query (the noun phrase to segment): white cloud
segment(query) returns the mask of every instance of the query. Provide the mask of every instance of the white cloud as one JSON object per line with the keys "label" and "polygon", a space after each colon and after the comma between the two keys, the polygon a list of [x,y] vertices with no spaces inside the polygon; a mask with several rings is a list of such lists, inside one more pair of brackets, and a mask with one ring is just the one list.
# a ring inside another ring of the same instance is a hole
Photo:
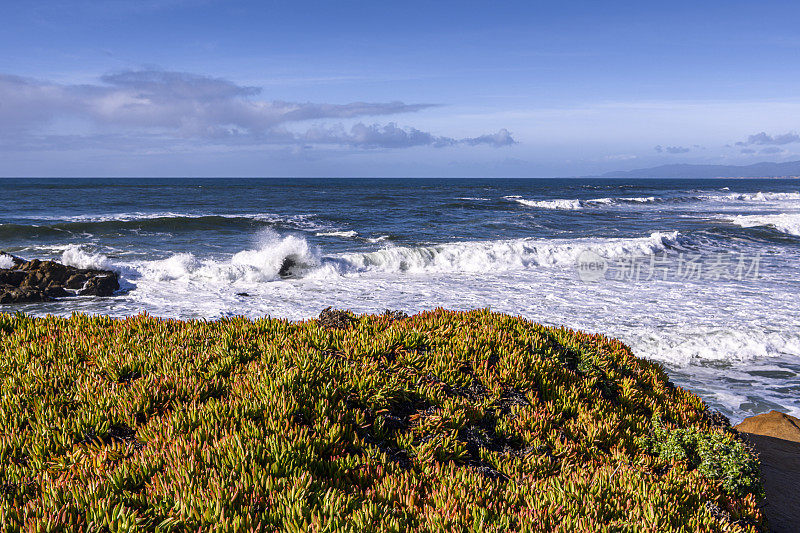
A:
{"label": "white cloud", "polygon": [[[762,145],[783,145],[798,142],[800,142],[800,135],[791,132],[777,135],[769,135],[765,132],[762,132],[749,136],[747,141],[741,141],[736,143],[737,146]],[[763,151],[762,151],[762,153],[768,153]]]}
{"label": "white cloud", "polygon": [[79,144],[82,138],[89,144],[102,145],[104,139],[117,144],[123,138],[145,144],[151,141],[167,142],[171,140],[243,145],[316,143],[365,148],[377,147],[398,148],[413,146],[447,146],[456,144],[501,146],[515,143],[507,130],[474,138],[461,139],[439,136],[410,127],[400,128],[395,123],[366,125],[358,123],[348,132],[337,126],[315,126],[302,133],[290,133],[284,126],[309,121],[341,120],[417,112],[435,106],[431,104],[422,104],[353,102],[344,104],[274,101],[259,98],[262,91],[257,87],[239,85],[224,79],[187,73],[155,70],[140,70],[106,75],[96,84],[70,85],[33,80],[10,75],[0,75],[0,145],[6,149],[34,150],[43,148],[56,149]]}
{"label": "white cloud", "polygon": [[473,138],[456,139],[451,137],[439,136],[410,127],[404,128],[399,127],[394,123],[389,123],[383,126],[378,124],[366,125],[361,122],[353,126],[348,133],[341,125],[328,128],[320,127],[310,129],[297,137],[309,143],[328,144],[340,144],[368,148],[402,148],[416,146],[424,146],[443,147],[464,144],[472,146],[483,144],[500,147],[516,143],[508,131],[504,129],[494,134],[489,134]]}
{"label": "white cloud", "polygon": [[658,145],[654,148],[656,152],[661,153],[665,152],[669,154],[681,154],[690,152],[691,150],[690,148],[681,146],[669,146],[663,147],[660,145]]}

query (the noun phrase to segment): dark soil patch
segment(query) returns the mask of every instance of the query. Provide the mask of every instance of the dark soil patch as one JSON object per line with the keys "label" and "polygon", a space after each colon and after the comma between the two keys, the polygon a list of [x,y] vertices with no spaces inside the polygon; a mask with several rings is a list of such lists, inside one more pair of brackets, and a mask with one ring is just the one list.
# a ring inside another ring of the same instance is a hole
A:
{"label": "dark soil patch", "polygon": [[332,309],[330,306],[321,312],[318,319],[319,323],[324,327],[328,329],[333,329],[342,330],[350,328],[357,319],[350,311]]}
{"label": "dark soil patch", "polygon": [[[396,444],[396,438],[399,433],[407,430],[411,425],[411,419],[420,415],[434,411],[435,407],[424,398],[416,397],[404,401],[394,402],[386,409],[376,413],[370,408],[362,408],[366,415],[367,424],[356,427],[356,432],[362,440],[377,447],[386,454],[388,458],[403,468],[411,468],[411,462],[407,452]],[[378,420],[380,416],[384,431],[381,436],[375,430],[375,425]],[[349,402],[348,408],[357,407],[355,403]]]}
{"label": "dark soil patch", "polygon": [[127,385],[136,380],[142,377],[142,374],[138,371],[131,371],[120,375],[117,381],[118,383]]}
{"label": "dark soil patch", "polygon": [[398,321],[402,321],[407,319],[408,315],[404,312],[400,310],[392,310],[386,309],[380,316],[387,319],[391,323]]}
{"label": "dark soil patch", "polygon": [[94,429],[91,428],[84,433],[83,438],[76,444],[88,444],[98,441],[106,445],[116,441],[132,446],[134,452],[143,448],[144,444],[136,440],[136,430],[124,424],[112,425],[106,435],[102,437],[98,437]]}

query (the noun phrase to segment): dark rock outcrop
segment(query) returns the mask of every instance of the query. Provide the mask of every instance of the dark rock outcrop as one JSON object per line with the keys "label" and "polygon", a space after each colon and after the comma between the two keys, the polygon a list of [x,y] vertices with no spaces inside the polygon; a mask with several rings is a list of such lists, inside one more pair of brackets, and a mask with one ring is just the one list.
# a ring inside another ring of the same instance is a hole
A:
{"label": "dark rock outcrop", "polygon": [[297,265],[297,261],[290,256],[284,258],[278,273],[281,278],[286,278],[292,276],[292,269]]}
{"label": "dark rock outcrop", "polygon": [[11,268],[0,268],[0,304],[47,301],[57,298],[75,295],[110,296],[119,288],[118,275],[110,270],[82,269],[61,264],[54,261],[41,261],[37,259],[28,261],[0,251],[0,265]]}

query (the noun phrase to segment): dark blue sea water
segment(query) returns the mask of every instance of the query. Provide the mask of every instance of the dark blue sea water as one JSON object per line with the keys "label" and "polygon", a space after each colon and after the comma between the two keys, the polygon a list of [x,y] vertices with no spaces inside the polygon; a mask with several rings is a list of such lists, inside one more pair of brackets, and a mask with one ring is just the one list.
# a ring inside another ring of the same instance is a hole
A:
{"label": "dark blue sea water", "polygon": [[736,419],[776,407],[800,416],[800,182],[791,180],[581,180],[189,179],[5,179],[0,180],[0,249],[27,258],[53,258],[75,265],[113,268],[121,273],[123,289],[116,298],[74,298],[43,304],[0,306],[0,310],[69,315],[74,311],[122,316],[143,312],[168,317],[274,316],[295,319],[314,316],[329,305],[361,312],[401,309],[410,312],[441,306],[459,309],[483,307],[622,338],[640,355],[663,363],[674,379]]}

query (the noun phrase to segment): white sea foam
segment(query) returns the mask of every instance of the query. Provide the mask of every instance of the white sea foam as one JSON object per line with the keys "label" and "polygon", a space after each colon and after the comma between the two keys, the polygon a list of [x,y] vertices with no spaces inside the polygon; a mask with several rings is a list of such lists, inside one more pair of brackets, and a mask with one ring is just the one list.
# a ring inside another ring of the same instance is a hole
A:
{"label": "white sea foam", "polygon": [[10,255],[0,254],[0,269],[8,269],[13,267],[14,266],[14,262],[11,256]]}
{"label": "white sea foam", "polygon": [[159,281],[173,280],[192,281],[224,285],[237,282],[254,283],[276,280],[280,278],[280,272],[288,259],[291,264],[292,275],[297,275],[321,267],[318,253],[302,236],[290,235],[282,237],[269,229],[259,233],[255,248],[240,251],[227,260],[201,259],[190,253],[179,253],[162,260],[145,262],[139,269],[143,278]]}
{"label": "white sea foam", "polygon": [[[142,212],[110,213],[75,215],[55,216],[47,215],[34,217],[37,219],[51,221],[68,222],[124,222],[140,220],[148,220],[164,218],[200,218],[206,216],[213,216],[210,214],[185,213],[166,211],[164,212]],[[226,216],[224,215],[212,215],[215,216]]]}
{"label": "white sea foam", "polygon": [[490,200],[488,198],[480,197],[459,197],[458,200],[480,201],[486,201]]}
{"label": "white sea foam", "polygon": [[88,269],[95,269],[110,270],[114,269],[113,265],[105,255],[98,253],[91,253],[84,251],[79,245],[69,245],[63,252],[61,258],[61,262],[66,265],[73,266],[77,268]]}
{"label": "white sea foam", "polygon": [[740,193],[712,194],[696,196],[676,196],[669,199],[660,199],[653,196],[641,197],[609,197],[589,199],[554,199],[544,200],[528,199],[518,196],[507,196],[503,198],[534,208],[559,210],[577,210],[589,208],[596,208],[606,206],[632,204],[649,204],[671,200],[675,202],[701,202],[706,201],[728,203],[751,203],[762,204],[788,202],[793,205],[800,199],[800,192],[758,192],[754,193]]}
{"label": "white sea foam", "polygon": [[161,212],[135,212],[56,216],[42,216],[30,217],[31,219],[44,220],[55,222],[74,223],[131,222],[164,219],[199,219],[213,217],[229,219],[245,219],[272,224],[281,224],[292,225],[304,230],[315,231],[323,231],[331,228],[315,220],[315,214],[300,214],[285,216],[272,213],[228,213],[159,211]]}
{"label": "white sea foam", "polygon": [[256,247],[238,252],[229,259],[199,259],[191,253],[179,253],[162,260],[143,262],[137,268],[143,278],[159,281],[178,280],[220,284],[269,282],[280,279],[279,273],[287,258],[292,263],[290,275],[297,277],[328,278],[378,272],[397,274],[442,273],[473,273],[523,270],[540,267],[571,267],[582,251],[591,250],[603,257],[641,256],[661,252],[672,246],[678,246],[678,232],[654,233],[647,237],[606,239],[580,239],[564,240],[524,239],[464,242],[412,247],[390,246],[371,252],[347,253],[324,256],[301,236],[292,235],[281,236],[271,231],[263,231]]}
{"label": "white sea foam", "polygon": [[764,331],[754,327],[747,330],[722,328],[710,329],[706,327],[683,325],[681,335],[665,335],[661,333],[641,331],[637,344],[641,355],[663,362],[684,367],[699,361],[729,364],[733,362],[743,363],[755,361],[790,353],[800,354],[800,333],[789,331]]}
{"label": "white sea foam", "polygon": [[644,203],[651,203],[656,202],[656,198],[652,196],[647,197],[624,197],[617,199],[625,202]]}
{"label": "white sea foam", "polygon": [[519,197],[507,196],[504,198],[515,201],[525,206],[546,209],[573,210],[611,205],[631,203],[652,203],[656,201],[656,197],[629,197],[613,198],[609,197],[590,199],[563,199],[541,200],[532,200]]}
{"label": "white sea foam", "polygon": [[322,236],[337,237],[350,238],[355,237],[359,234],[355,231],[351,230],[349,231],[330,231],[318,232],[314,234],[317,236]]}
{"label": "white sea foam", "polygon": [[800,236],[800,213],[780,213],[782,214],[748,215],[739,215],[732,219],[731,222],[745,228],[762,226],[771,227],[783,233]]}
{"label": "white sea foam", "polygon": [[541,267],[572,266],[583,251],[590,250],[605,258],[651,255],[678,244],[678,232],[665,233],[657,232],[647,237],[631,238],[549,240],[539,239],[523,239],[488,241],[477,241],[413,247],[388,247],[374,252],[342,254],[338,259],[339,264],[344,266],[345,271],[354,271],[372,270],[397,273],[406,272],[414,273],[431,272],[492,272]]}
{"label": "white sea foam", "polygon": [[300,269],[310,269],[320,265],[319,252],[311,247],[304,237],[294,235],[282,236],[270,230],[260,232],[256,249],[242,251],[235,254],[231,260],[231,265],[253,269],[267,279],[275,279],[287,259]]}
{"label": "white sea foam", "polygon": [[733,193],[721,195],[707,195],[699,197],[701,199],[726,202],[769,202],[796,201],[800,200],[800,192],[759,192],[753,193]]}
{"label": "white sea foam", "polygon": [[580,209],[584,206],[581,200],[575,199],[534,200],[530,200],[522,198],[516,198],[506,197],[526,206],[547,209],[575,210]]}
{"label": "white sea foam", "polygon": [[616,203],[618,199],[611,198],[605,197],[607,198],[599,198],[588,200],[582,201],[582,205],[598,205],[596,206],[605,205],[610,205]]}

